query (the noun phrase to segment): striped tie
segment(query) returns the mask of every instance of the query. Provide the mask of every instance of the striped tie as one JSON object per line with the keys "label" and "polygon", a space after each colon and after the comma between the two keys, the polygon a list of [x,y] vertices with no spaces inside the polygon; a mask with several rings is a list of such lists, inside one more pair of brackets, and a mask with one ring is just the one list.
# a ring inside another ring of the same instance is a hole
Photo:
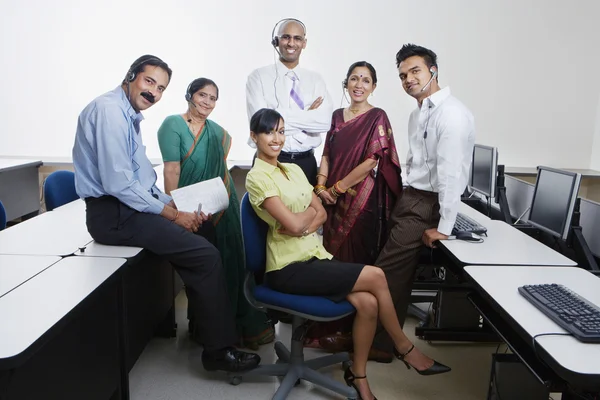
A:
{"label": "striped tie", "polygon": [[296,87],[296,83],[298,79],[294,73],[291,73],[290,76],[293,82],[293,86],[290,92],[290,96],[300,108],[300,109],[304,110],[304,104],[302,99],[300,93],[299,87]]}

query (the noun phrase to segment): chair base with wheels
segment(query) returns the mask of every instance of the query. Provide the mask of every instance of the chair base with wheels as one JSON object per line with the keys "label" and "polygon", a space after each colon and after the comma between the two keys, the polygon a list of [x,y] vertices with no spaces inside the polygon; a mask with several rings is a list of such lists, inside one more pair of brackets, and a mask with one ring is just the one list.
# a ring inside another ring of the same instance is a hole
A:
{"label": "chair base with wheels", "polygon": [[272,398],[274,400],[285,400],[293,388],[301,380],[305,380],[340,394],[350,399],[357,399],[357,394],[355,390],[344,383],[333,379],[316,370],[341,363],[344,369],[351,365],[349,355],[346,351],[309,360],[304,360],[304,337],[309,325],[310,321],[298,315],[293,315],[291,351],[280,341],[274,342],[274,348],[278,359],[275,364],[267,365],[261,365],[255,369],[244,373],[229,374],[230,383],[234,385],[240,384],[243,376],[275,376],[284,377],[278,389]]}

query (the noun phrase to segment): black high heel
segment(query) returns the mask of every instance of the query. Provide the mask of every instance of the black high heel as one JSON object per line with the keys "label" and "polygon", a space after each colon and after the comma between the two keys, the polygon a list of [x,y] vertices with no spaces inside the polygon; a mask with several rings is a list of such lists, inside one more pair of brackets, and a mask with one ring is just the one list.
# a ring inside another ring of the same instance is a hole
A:
{"label": "black high heel", "polygon": [[[346,383],[349,387],[353,387],[357,393],[358,397],[357,400],[362,400],[359,389],[358,388],[353,382],[357,379],[366,379],[366,375],[364,376],[355,376],[351,370],[349,366],[345,371],[344,374],[344,379]],[[378,399],[374,397],[374,400]]]}
{"label": "black high heel", "polygon": [[[434,364],[430,367],[422,371],[417,369],[413,367],[418,374],[423,375],[433,375],[445,373],[451,371],[451,368],[438,362],[434,360]],[[412,346],[406,353],[402,354],[394,347],[393,352],[397,359],[401,360],[406,366],[408,370],[412,366],[404,358],[415,348],[414,343]]]}

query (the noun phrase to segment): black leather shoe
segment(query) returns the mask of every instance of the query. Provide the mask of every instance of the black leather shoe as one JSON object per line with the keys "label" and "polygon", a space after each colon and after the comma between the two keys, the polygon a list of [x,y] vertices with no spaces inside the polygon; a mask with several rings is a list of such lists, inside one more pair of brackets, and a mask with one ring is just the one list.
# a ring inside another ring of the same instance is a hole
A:
{"label": "black leather shoe", "polygon": [[[418,374],[423,375],[435,375],[450,372],[451,368],[434,360],[434,364],[428,368],[424,370],[419,370],[413,367]],[[411,365],[404,359],[415,347],[413,344],[410,349],[404,354],[400,353],[396,348],[393,349],[394,355],[406,365],[407,369],[410,369]]]}
{"label": "black leather shoe", "polygon": [[202,355],[202,362],[205,370],[210,371],[222,370],[228,372],[241,372],[250,370],[256,368],[259,364],[261,360],[259,355],[257,354],[240,351],[232,347],[219,350],[208,352],[205,350]]}

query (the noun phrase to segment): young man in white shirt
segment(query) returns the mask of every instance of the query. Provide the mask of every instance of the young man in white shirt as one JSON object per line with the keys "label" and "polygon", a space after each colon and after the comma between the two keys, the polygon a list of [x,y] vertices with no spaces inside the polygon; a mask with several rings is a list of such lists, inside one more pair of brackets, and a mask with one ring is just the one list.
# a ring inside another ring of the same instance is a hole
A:
{"label": "young man in white shirt", "polygon": [[[280,162],[299,164],[312,186],[316,185],[317,166],[314,150],[322,144],[322,135],[330,129],[333,105],[324,81],[318,73],[299,67],[300,56],[307,43],[305,26],[301,21],[289,18],[280,21],[275,25],[271,42],[279,56],[279,60],[273,64],[256,69],[248,76],[246,90],[247,113],[250,120],[256,111],[262,108],[269,108],[277,110],[284,117],[286,141],[279,157]],[[249,139],[248,144],[254,148],[255,144]]]}
{"label": "young man in white shirt", "polygon": [[[438,72],[437,57],[434,51],[408,43],[401,48],[396,57],[397,65],[404,90],[417,100],[418,107],[411,113],[408,126],[409,149],[406,172],[408,185],[398,200],[392,213],[392,227],[388,239],[375,264],[385,271],[400,323],[404,324],[409,303],[413,281],[420,251],[423,245],[434,248],[434,241],[447,239],[453,228],[462,194],[467,184],[475,139],[474,118],[468,108],[451,94],[448,87],[441,89],[438,83]],[[372,346],[381,351],[392,353],[393,343],[385,331],[380,329]]]}

